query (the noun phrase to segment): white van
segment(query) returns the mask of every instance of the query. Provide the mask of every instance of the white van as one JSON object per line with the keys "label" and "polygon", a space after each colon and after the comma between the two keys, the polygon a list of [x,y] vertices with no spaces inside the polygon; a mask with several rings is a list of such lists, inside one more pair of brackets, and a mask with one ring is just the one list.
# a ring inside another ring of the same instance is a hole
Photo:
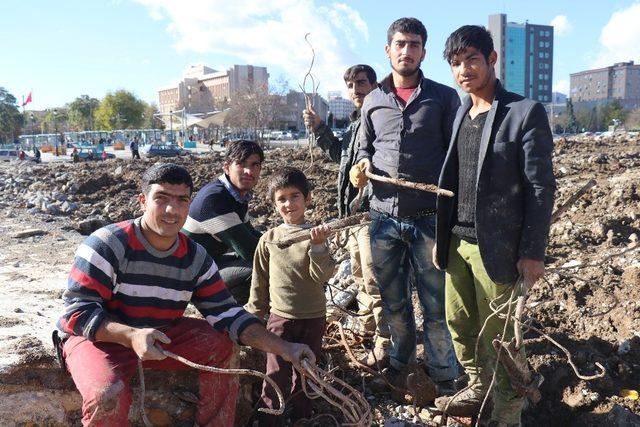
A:
{"label": "white van", "polygon": [[14,160],[19,158],[19,151],[14,149],[6,149],[2,148],[4,149],[0,149],[0,160],[7,161]]}

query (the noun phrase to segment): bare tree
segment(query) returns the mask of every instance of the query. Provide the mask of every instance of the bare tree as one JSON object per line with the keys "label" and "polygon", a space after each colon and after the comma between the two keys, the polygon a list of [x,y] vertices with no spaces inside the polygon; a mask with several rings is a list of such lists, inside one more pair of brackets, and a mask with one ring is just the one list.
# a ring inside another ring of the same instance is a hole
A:
{"label": "bare tree", "polygon": [[269,93],[267,86],[260,86],[258,87],[249,87],[235,95],[231,102],[230,106],[231,110],[225,121],[225,125],[254,136],[257,140],[261,139],[262,131],[269,128],[274,121],[278,118],[283,107],[283,101],[280,95]]}

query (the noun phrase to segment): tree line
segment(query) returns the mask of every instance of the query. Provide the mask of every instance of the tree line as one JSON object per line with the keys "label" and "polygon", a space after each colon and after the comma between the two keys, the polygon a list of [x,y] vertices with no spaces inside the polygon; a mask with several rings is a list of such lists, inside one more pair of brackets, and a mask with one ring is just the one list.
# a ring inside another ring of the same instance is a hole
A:
{"label": "tree line", "polygon": [[159,112],[156,105],[148,103],[126,90],[119,90],[107,93],[101,100],[87,95],[82,95],[61,107],[49,109],[42,111],[27,111],[22,113],[15,97],[4,88],[0,86],[0,142],[7,143],[14,141],[20,134],[43,133],[52,133],[66,131],[102,130],[152,128],[164,128],[164,123],[153,115]]}
{"label": "tree line", "polygon": [[629,130],[635,130],[640,129],[640,107],[632,110],[624,109],[622,105],[618,100],[614,100],[608,103],[586,108],[575,108],[571,99],[567,99],[565,111],[552,118],[553,127],[554,132],[559,133],[575,133],[587,131],[607,131],[610,125],[614,125]]}

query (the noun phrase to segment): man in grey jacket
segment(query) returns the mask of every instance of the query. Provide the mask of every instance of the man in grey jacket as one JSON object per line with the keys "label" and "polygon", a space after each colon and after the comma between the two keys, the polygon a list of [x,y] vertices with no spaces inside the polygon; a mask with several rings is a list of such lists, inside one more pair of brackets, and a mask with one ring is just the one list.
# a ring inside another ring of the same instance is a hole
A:
{"label": "man in grey jacket", "polygon": [[[505,321],[492,314],[491,301],[505,316],[508,310],[505,304],[512,296],[524,294],[544,273],[544,259],[554,199],[555,183],[551,158],[553,149],[552,136],[545,110],[541,104],[505,90],[495,76],[494,65],[497,59],[490,33],[481,26],[463,26],[450,35],[446,43],[444,55],[458,84],[469,96],[458,111],[453,127],[452,141],[440,176],[440,186],[456,193],[454,198],[438,198],[437,215],[437,246],[434,252],[435,263],[446,270],[446,315],[457,355],[470,377],[470,387],[451,401],[445,397],[436,400],[436,406],[443,410],[449,403],[448,412],[453,415],[472,416],[477,414],[490,382],[496,355],[491,343],[505,329]],[[519,426],[523,400],[514,390],[504,369],[500,366],[497,371],[490,426]],[[509,318],[504,339],[509,340],[513,335],[513,323]],[[476,354],[476,343],[480,335],[480,347]]]}
{"label": "man in grey jacket", "polygon": [[[341,218],[363,209],[368,209],[368,193],[366,189],[360,200],[362,206],[352,206],[357,200],[357,189],[350,185],[348,172],[355,162],[358,149],[357,136],[360,125],[360,112],[364,99],[377,85],[377,75],[370,65],[358,64],[347,69],[344,75],[344,80],[355,109],[351,117],[351,123],[340,139],[334,136],[330,128],[324,123],[313,109],[304,110],[303,114],[305,123],[312,132],[317,145],[325,151],[334,161],[340,165],[338,177],[338,211]],[[358,296],[359,303],[371,314],[360,318],[366,332],[375,333],[374,347],[363,362],[371,367],[378,365],[384,367],[389,363],[388,350],[390,344],[389,331],[383,312],[379,289],[374,276],[369,232],[366,226],[351,230],[348,243],[351,259],[352,273],[365,293]]]}
{"label": "man in grey jacket", "polygon": [[[458,375],[457,363],[444,314],[444,275],[433,267],[430,255],[434,244],[436,199],[433,194],[401,188],[390,184],[373,181],[370,202],[372,221],[370,228],[374,272],[379,286],[391,334],[392,345],[388,378],[397,386],[406,387],[404,375],[407,366],[416,359],[416,328],[411,295],[409,272],[413,271],[412,277],[416,287],[423,315],[425,362],[429,376],[439,385],[440,394],[453,391],[453,381]],[[415,18],[402,18],[392,23],[387,34],[388,43],[385,49],[393,71],[366,98],[362,108],[357,163],[350,171],[351,182],[356,188],[367,185],[365,170],[369,165],[376,174],[430,184],[436,184],[450,138],[453,119],[460,102],[455,90],[424,77],[419,67],[425,56],[426,30],[423,24]]]}

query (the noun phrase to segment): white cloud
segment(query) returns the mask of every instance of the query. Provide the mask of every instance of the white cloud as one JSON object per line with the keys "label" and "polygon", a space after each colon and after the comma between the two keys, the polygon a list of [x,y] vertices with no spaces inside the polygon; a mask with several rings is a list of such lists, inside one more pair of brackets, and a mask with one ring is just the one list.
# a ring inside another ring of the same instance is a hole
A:
{"label": "white cloud", "polygon": [[553,85],[553,92],[558,92],[562,93],[566,95],[569,94],[570,86],[570,84],[568,80],[561,80],[559,81]]}
{"label": "white cloud", "polygon": [[640,24],[640,1],[628,7],[613,13],[607,24],[603,27],[600,37],[601,48],[592,65],[595,67],[600,67],[612,65],[616,62],[627,61],[635,59],[637,60],[640,56]]}
{"label": "white cloud", "polygon": [[554,28],[554,35],[561,36],[568,34],[573,28],[566,15],[558,15],[552,19],[550,23]]}
{"label": "white cloud", "polygon": [[[167,29],[175,38],[174,48],[179,51],[189,51],[204,54],[219,54],[230,55],[247,64],[282,68],[289,74],[291,87],[295,89],[302,80],[311,60],[311,52],[303,37],[308,33],[316,53],[313,73],[321,83],[319,92],[325,94],[326,90],[343,89],[342,72],[358,59],[358,44],[369,40],[368,28],[358,11],[343,3],[335,3],[325,6],[318,5],[315,0],[273,0],[262,2],[251,0],[185,0],[178,2],[171,0],[135,0],[148,8],[152,19],[168,21]],[[274,73],[270,72],[273,81]]]}

